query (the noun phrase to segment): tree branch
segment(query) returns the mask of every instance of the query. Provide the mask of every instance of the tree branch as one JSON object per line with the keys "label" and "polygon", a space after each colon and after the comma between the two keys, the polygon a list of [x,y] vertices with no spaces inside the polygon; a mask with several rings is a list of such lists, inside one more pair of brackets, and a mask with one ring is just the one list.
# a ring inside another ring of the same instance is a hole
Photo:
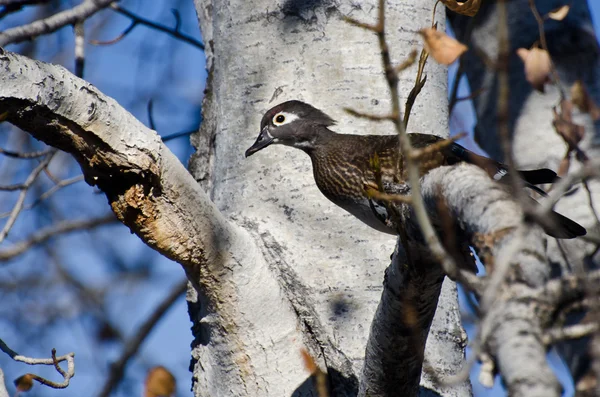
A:
{"label": "tree branch", "polygon": [[[58,373],[63,377],[63,382],[57,383],[46,379],[40,376],[31,373],[23,375],[52,388],[61,389],[68,387],[70,383],[70,379],[75,375],[75,370],[74,353],[69,353],[59,357],[56,356],[56,350],[52,348],[52,357],[48,359],[46,358],[41,359],[28,357],[20,355],[11,349],[4,341],[0,339],[0,349],[8,355],[15,361],[22,362],[31,365],[53,365]],[[67,361],[67,371],[63,370],[58,364],[63,361]]]}
{"label": "tree branch", "polygon": [[[151,247],[183,265],[186,271],[197,276],[203,266],[221,266],[224,251],[241,242],[239,234],[230,226],[184,167],[162,142],[158,136],[125,111],[113,100],[103,95],[92,85],[77,78],[61,67],[34,61],[19,55],[6,52],[0,59],[0,65],[4,71],[0,77],[0,113],[7,112],[7,120],[29,132],[38,139],[72,154],[81,166],[87,183],[98,186],[106,195],[117,217]],[[199,277],[189,277],[195,281]]]}
{"label": "tree branch", "polygon": [[24,202],[29,188],[35,181],[39,175],[48,165],[56,152],[56,150],[52,150],[38,165],[32,172],[20,188],[21,191],[16,203],[13,208],[8,219],[0,233],[0,243],[6,238],[10,230],[16,221],[19,214],[23,208]]}
{"label": "tree branch", "polygon": [[9,44],[14,44],[29,40],[39,36],[52,33],[65,26],[74,24],[88,18],[97,12],[109,6],[114,0],[87,0],[81,4],[65,11],[60,12],[44,19],[35,21],[29,24],[5,30],[0,35],[0,48]]}
{"label": "tree branch", "polygon": [[156,30],[167,34],[177,39],[187,43],[201,50],[204,50],[204,44],[194,38],[179,31],[179,19],[176,13],[177,23],[175,27],[171,28],[157,23],[141,17],[128,10],[121,7],[114,3],[109,6],[117,12],[131,19],[131,24],[118,36],[114,39],[107,41],[100,41],[94,40],[91,44],[100,45],[104,45],[113,44],[119,41],[132,31],[138,24],[143,25]]}
{"label": "tree branch", "polygon": [[15,244],[11,248],[1,251],[0,252],[0,261],[6,261],[24,253],[31,247],[45,242],[50,239],[59,235],[69,233],[74,231],[90,229],[99,226],[115,222],[117,220],[112,213],[107,216],[96,218],[72,221],[72,220],[64,221],[41,230],[34,234],[28,239]]}
{"label": "tree branch", "polygon": [[365,354],[365,361],[361,377],[359,396],[416,396],[418,393],[424,355],[425,345],[433,317],[436,310],[444,275],[436,259],[429,254],[426,247],[410,244],[407,254],[399,241],[391,264],[386,271],[383,292],[371,328]]}

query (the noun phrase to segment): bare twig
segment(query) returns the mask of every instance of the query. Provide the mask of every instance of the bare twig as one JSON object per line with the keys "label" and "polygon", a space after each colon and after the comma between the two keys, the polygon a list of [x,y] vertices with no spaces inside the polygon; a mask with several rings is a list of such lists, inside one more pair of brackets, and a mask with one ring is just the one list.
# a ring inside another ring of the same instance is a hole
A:
{"label": "bare twig", "polygon": [[48,165],[57,151],[56,149],[53,149],[40,163],[31,173],[25,182],[24,187],[21,191],[18,198],[16,203],[12,210],[8,219],[2,230],[0,232],[0,243],[5,239],[16,220],[19,214],[23,207],[24,201],[27,194],[28,188],[32,185],[39,175]]}
{"label": "bare twig", "polygon": [[84,68],[85,62],[85,38],[84,21],[79,21],[74,24],[75,42],[75,75],[83,79]]}
{"label": "bare twig", "polygon": [[48,3],[50,0],[0,0],[0,5],[2,8],[0,11],[0,20],[9,14],[17,12],[21,10],[26,6],[42,4]]}
{"label": "bare twig", "polygon": [[427,75],[423,76],[424,68],[426,64],[429,54],[425,49],[422,49],[419,60],[418,68],[414,86],[411,90],[406,101],[406,109],[404,115],[404,128],[408,127],[408,123],[411,111],[415,101],[418,95],[424,86],[427,79]]}
{"label": "bare twig", "polygon": [[[8,355],[15,361],[22,362],[31,365],[52,365],[63,378],[63,382],[59,383],[51,381],[37,375],[29,373],[28,376],[42,384],[43,384],[52,388],[61,389],[68,387],[71,379],[75,374],[74,352],[58,357],[56,355],[56,349],[52,349],[52,358],[45,358],[41,359],[28,357],[20,355],[8,347],[4,341],[0,339],[0,349]],[[67,371],[65,371],[59,367],[59,362],[67,361]]]}
{"label": "bare twig", "polygon": [[[393,66],[385,36],[385,0],[379,0],[378,22],[374,25],[363,23],[350,18],[345,18],[349,23],[373,32],[377,34],[386,79],[390,92],[392,107],[393,122],[399,137],[399,150],[404,156],[397,156],[402,164],[398,164],[398,169],[403,169],[407,171],[408,181],[411,187],[412,205],[425,240],[435,257],[442,266],[447,275],[454,279],[460,279],[465,285],[469,285],[465,272],[460,272],[452,256],[447,254],[441,243],[429,218],[427,212],[420,188],[420,168],[417,159],[412,155],[414,151],[405,128],[408,120],[404,118],[401,108],[398,85],[399,79],[397,68]],[[415,98],[425,82],[425,78],[421,78],[427,57],[426,51],[422,51],[419,63],[419,68],[415,85],[409,97]]]}
{"label": "bare twig", "polygon": [[542,49],[547,52],[550,59],[550,69],[554,84],[559,91],[561,101],[566,98],[566,94],[564,89],[560,83],[560,79],[554,64],[550,56],[546,39],[544,25],[544,18],[540,15],[535,3],[535,0],[529,0],[529,6],[535,18],[537,23],[540,36],[540,42]]}
{"label": "bare twig", "polygon": [[147,109],[148,116],[149,126],[151,129],[156,131],[156,127],[153,115],[153,107],[154,103],[152,99],[151,98],[148,102]]}
{"label": "bare twig", "polygon": [[3,154],[8,157],[23,159],[30,159],[42,157],[50,153],[53,149],[51,148],[35,152],[18,152],[7,150],[0,148],[0,154]]}
{"label": "bare twig", "polygon": [[194,38],[179,31],[180,25],[180,18],[176,18],[176,26],[173,28],[168,27],[141,17],[128,10],[121,7],[115,3],[114,3],[109,6],[117,12],[131,19],[131,24],[118,36],[114,39],[107,41],[100,41],[94,40],[90,43],[97,45],[106,45],[113,44],[121,40],[128,34],[138,25],[143,25],[165,33],[177,39],[187,43],[204,51],[204,44]]}
{"label": "bare twig", "polygon": [[[45,192],[33,202],[27,205],[24,205],[22,210],[28,210],[33,208],[52,195],[62,188],[69,186],[73,184],[84,180],[83,174],[78,176],[60,181],[53,186],[52,188]],[[10,216],[11,212],[6,212],[4,213],[0,213],[0,219]]]}
{"label": "bare twig", "polygon": [[487,91],[487,87],[481,87],[481,88],[477,90],[472,92],[468,95],[461,97],[456,97],[451,105],[450,110],[451,111],[453,106],[458,103],[464,101],[470,100],[480,95],[486,91]]}
{"label": "bare twig", "polygon": [[396,117],[393,115],[378,115],[370,114],[355,110],[354,109],[345,107],[344,110],[345,111],[351,115],[355,117],[367,119],[371,121],[379,122],[384,121],[392,121]]}
{"label": "bare twig", "polygon": [[175,286],[169,294],[156,308],[150,316],[139,328],[134,336],[126,342],[120,358],[110,366],[110,374],[98,396],[101,397],[108,397],[124,376],[125,367],[129,361],[136,353],[141,345],[159,321],[178,299],[187,289],[187,279]]}
{"label": "bare twig", "polygon": [[405,70],[414,64],[417,55],[417,51],[413,49],[409,54],[406,60],[399,64],[396,68],[396,72],[399,73]]}
{"label": "bare twig", "polygon": [[112,213],[106,216],[97,218],[73,221],[70,220],[62,222],[41,230],[34,234],[28,239],[15,244],[11,248],[1,251],[0,252],[0,261],[6,261],[24,253],[33,246],[41,244],[54,237],[75,231],[91,229],[95,227],[111,223],[116,223],[117,221],[116,217]]}
{"label": "bare twig", "polygon": [[23,190],[27,188],[28,187],[24,184],[13,184],[9,185],[0,185],[0,191],[10,191]]}
{"label": "bare twig", "polygon": [[429,145],[423,148],[419,149],[414,149],[412,155],[415,159],[419,159],[425,156],[427,156],[437,152],[446,147],[450,145],[460,139],[466,136],[466,133],[463,132],[451,137]]}
{"label": "bare twig", "polygon": [[46,3],[50,1],[51,0],[0,0],[0,6],[5,6],[3,7],[11,6],[9,7],[20,6],[33,5]]}
{"label": "bare twig", "polygon": [[369,186],[364,189],[368,197],[374,199],[388,202],[405,203],[410,204],[412,201],[410,195],[389,194],[373,188]]}
{"label": "bare twig", "polygon": [[552,189],[549,193],[547,198],[538,206],[537,206],[535,211],[539,217],[545,217],[553,208],[559,200],[573,185],[590,177],[600,177],[600,161],[593,159],[589,159],[591,160],[581,165],[583,166],[575,171],[568,174],[553,185]]}
{"label": "bare twig", "polygon": [[561,327],[548,330],[543,337],[543,341],[546,345],[550,345],[563,340],[568,339],[578,339],[587,336],[591,335],[599,330],[599,325],[596,323],[589,323],[587,324],[578,324],[567,327]]}
{"label": "bare twig", "polygon": [[161,140],[164,142],[175,139],[181,137],[190,135],[197,132],[197,128],[196,130],[179,132],[170,134],[169,135],[161,136]]}
{"label": "bare twig", "polygon": [[132,21],[128,27],[120,34],[114,38],[109,40],[90,40],[90,44],[99,46],[116,44],[124,38],[137,26],[137,22],[133,21]]}
{"label": "bare twig", "polygon": [[0,35],[0,48],[11,43],[19,43],[26,40],[30,40],[38,36],[52,33],[65,26],[74,24],[78,22],[83,21],[99,11],[109,6],[114,0],[95,0],[91,1],[85,1],[81,4],[70,9],[53,15],[44,19],[35,21],[29,24],[5,30]]}

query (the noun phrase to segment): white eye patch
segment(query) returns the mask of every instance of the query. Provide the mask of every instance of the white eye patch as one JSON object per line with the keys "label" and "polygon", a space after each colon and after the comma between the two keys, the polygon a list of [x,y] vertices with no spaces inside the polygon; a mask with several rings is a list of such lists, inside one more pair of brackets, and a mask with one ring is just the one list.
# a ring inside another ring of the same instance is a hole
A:
{"label": "white eye patch", "polygon": [[276,126],[281,126],[289,123],[299,118],[299,116],[295,114],[287,112],[282,111],[274,115],[272,119],[272,123]]}

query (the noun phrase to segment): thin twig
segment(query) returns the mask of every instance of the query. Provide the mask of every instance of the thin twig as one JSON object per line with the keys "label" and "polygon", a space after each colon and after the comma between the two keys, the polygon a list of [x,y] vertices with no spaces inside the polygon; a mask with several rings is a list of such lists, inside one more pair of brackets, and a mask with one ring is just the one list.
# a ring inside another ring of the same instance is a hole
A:
{"label": "thin twig", "polygon": [[33,152],[18,152],[7,150],[0,148],[0,154],[3,154],[8,157],[23,159],[30,159],[42,157],[50,153],[53,149],[51,148],[39,151]]}
{"label": "thin twig", "polygon": [[351,108],[344,107],[343,110],[355,117],[360,118],[368,119],[368,120],[377,122],[386,121],[392,121],[396,117],[393,115],[378,115],[370,114],[358,111]]}
{"label": "thin twig", "polygon": [[427,79],[427,75],[423,76],[424,68],[426,64],[429,54],[425,49],[422,49],[419,61],[417,73],[414,86],[411,90],[406,101],[406,107],[404,115],[404,128],[408,127],[408,122],[410,117],[411,111],[414,104],[418,95],[424,86]]}
{"label": "thin twig", "polygon": [[187,279],[176,285],[169,294],[158,306],[148,319],[139,327],[136,333],[130,340],[125,343],[125,346],[120,358],[110,366],[110,374],[98,396],[101,397],[109,397],[112,391],[120,382],[124,375],[125,368],[130,359],[135,355],[141,345],[159,321],[178,299],[187,289]]}
{"label": "thin twig", "polygon": [[544,201],[543,200],[539,206],[537,206],[535,211],[539,217],[544,217],[550,212],[559,200],[573,185],[590,177],[600,177],[600,160],[590,159],[591,160],[583,164],[581,168],[573,172],[568,174],[553,185],[553,187]]}
{"label": "thin twig", "polygon": [[13,191],[26,189],[28,187],[24,184],[13,184],[11,185],[0,185],[0,191]]}
{"label": "thin twig", "polygon": [[180,21],[176,16],[176,25],[174,29],[149,20],[139,16],[128,10],[121,7],[115,3],[114,3],[109,6],[117,12],[131,19],[131,24],[118,36],[114,39],[107,41],[100,41],[94,40],[90,43],[97,45],[106,45],[113,44],[121,40],[128,34],[138,25],[143,25],[165,33],[177,39],[192,45],[203,51],[205,47],[204,44],[194,38],[179,31]]}
{"label": "thin twig", "polygon": [[84,21],[79,21],[74,25],[75,41],[75,75],[83,79],[85,60],[85,38]]}
{"label": "thin twig", "polygon": [[0,251],[0,261],[6,261],[24,253],[33,246],[41,244],[54,237],[75,231],[91,229],[95,227],[111,223],[116,223],[117,219],[111,212],[109,215],[102,217],[73,221],[72,220],[61,222],[39,231],[34,234],[28,239],[15,244],[8,249]]}
{"label": "thin twig", "polygon": [[546,39],[544,25],[544,18],[540,15],[535,3],[535,0],[529,0],[529,6],[535,18],[537,23],[540,36],[540,42],[542,49],[546,51],[550,60],[550,69],[553,80],[554,85],[558,88],[560,95],[560,99],[561,101],[565,99],[566,95],[565,91],[560,83],[560,79],[556,69],[554,63],[551,58]]}
{"label": "thin twig", "polygon": [[410,195],[391,194],[385,193],[371,187],[366,187],[365,192],[368,198],[373,199],[389,202],[404,203],[409,204],[413,203]]}
{"label": "thin twig", "polygon": [[592,334],[599,330],[599,325],[596,323],[589,323],[587,324],[576,324],[571,326],[565,327],[561,327],[548,330],[543,337],[543,343],[546,345],[551,345],[563,340],[570,339],[579,339]]}
{"label": "thin twig", "polygon": [[40,4],[47,3],[51,0],[0,0],[0,6],[5,6],[3,7],[10,6],[12,7],[17,6],[35,5]]}
{"label": "thin twig", "polygon": [[430,154],[436,153],[441,150],[467,135],[464,131],[451,137],[429,145],[423,148],[419,149],[414,149],[412,155],[416,159],[420,159],[425,156],[432,155]]}
{"label": "thin twig", "polygon": [[[22,362],[31,365],[52,365],[63,378],[63,382],[59,383],[51,381],[32,373],[27,374],[28,376],[42,384],[57,389],[63,389],[69,386],[70,380],[75,374],[74,352],[58,357],[56,355],[56,350],[52,348],[52,358],[45,358],[41,359],[28,357],[20,355],[8,347],[4,341],[0,338],[0,349],[8,355],[15,361]],[[67,361],[67,370],[65,371],[57,365],[62,361]]]}
{"label": "thin twig", "polygon": [[405,70],[414,64],[415,60],[416,62],[417,50],[412,49],[406,60],[402,62],[397,66],[396,67],[396,72],[399,73]]}
{"label": "thin twig", "polygon": [[152,130],[156,131],[156,127],[153,115],[153,107],[154,103],[152,99],[148,100],[147,111],[148,116],[149,126]]}
{"label": "thin twig", "polygon": [[27,179],[24,184],[25,188],[21,190],[21,192],[14,207],[13,208],[7,221],[3,228],[0,232],[0,243],[5,239],[16,220],[19,214],[23,207],[24,201],[27,194],[29,188],[37,178],[42,171],[46,168],[52,159],[57,150],[53,149],[40,163],[31,173]]}
{"label": "thin twig", "polygon": [[26,6],[36,5],[48,3],[51,0],[0,0],[0,5],[2,8],[0,11],[0,20],[12,13],[17,12],[21,10]]}
{"label": "thin twig", "polygon": [[[23,206],[22,210],[29,210],[40,204],[41,202],[49,197],[62,188],[66,187],[73,184],[84,180],[84,175],[78,175],[78,176],[60,181],[53,186],[52,188],[45,192],[33,202],[30,204]],[[0,219],[10,216],[11,212],[6,212],[4,213],[0,213]]]}
{"label": "thin twig", "polygon": [[186,131],[170,134],[165,136],[161,136],[161,140],[164,142],[175,139],[180,137],[187,136],[188,136],[198,131],[196,130],[198,129],[190,131]]}
{"label": "thin twig", "polygon": [[85,20],[97,12],[109,6],[114,0],[95,0],[93,1],[85,1],[81,4],[70,9],[55,14],[47,18],[35,21],[31,23],[13,28],[8,29],[0,33],[0,48],[11,43],[19,43],[24,41],[33,39],[38,36],[52,33],[65,26],[74,24]]}
{"label": "thin twig", "polygon": [[[452,106],[453,106],[460,102],[474,99],[475,98],[485,92],[488,89],[486,87],[482,87],[472,92],[468,95],[461,97],[457,97],[455,98]],[[451,106],[450,111],[453,110]]]}

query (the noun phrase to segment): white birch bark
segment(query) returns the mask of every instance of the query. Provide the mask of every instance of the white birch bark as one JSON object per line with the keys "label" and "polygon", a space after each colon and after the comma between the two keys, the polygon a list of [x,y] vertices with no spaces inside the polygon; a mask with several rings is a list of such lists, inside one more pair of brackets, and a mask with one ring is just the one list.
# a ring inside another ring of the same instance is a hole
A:
{"label": "white birch bark", "polygon": [[[320,2],[247,0],[220,2],[197,0],[196,5],[204,40],[207,44],[207,66],[210,72],[208,92],[203,108],[204,126],[194,141],[200,153],[212,153],[211,161],[196,155],[190,169],[201,171],[197,178],[201,180],[208,170],[213,177],[208,185],[215,203],[228,217],[246,228],[261,248],[266,262],[260,276],[249,277],[248,273],[257,273],[259,265],[237,268],[229,275],[237,293],[227,297],[237,307],[235,317],[241,322],[254,325],[238,329],[245,343],[257,344],[259,353],[247,352],[248,363],[255,372],[241,383],[252,386],[259,395],[289,395],[295,390],[303,395],[307,374],[300,359],[299,350],[304,345],[336,381],[336,371],[346,378],[345,384],[354,384],[361,370],[370,323],[381,295],[384,270],[393,251],[394,239],[374,232],[326,200],[315,186],[308,157],[300,151],[274,146],[247,160],[243,158],[244,150],[251,145],[259,131],[260,118],[268,108],[289,99],[300,99],[320,108],[339,122],[334,130],[343,133],[394,133],[390,125],[376,124],[353,118],[344,113],[343,106],[382,114],[388,111],[389,96],[382,70],[379,49],[375,35],[343,22],[343,15],[373,24],[376,17],[376,2],[324,1]],[[394,62],[401,62],[412,49],[421,46],[416,30],[430,25],[433,2],[388,2],[387,16],[389,37]],[[409,131],[447,135],[446,71],[431,62],[427,67],[428,81],[414,106]],[[449,285],[444,291],[443,309],[433,331],[441,342],[428,341],[428,352],[436,366],[444,364],[456,370],[463,358],[457,346],[454,330],[459,329],[455,288]],[[209,344],[196,347],[195,395],[219,395],[209,384],[221,382],[214,349],[219,346]],[[402,94],[404,99],[414,84],[415,72],[413,67],[402,75]],[[260,323],[250,317],[259,308],[270,311],[277,321],[273,323]],[[277,307],[265,292],[267,279],[272,293],[282,301]],[[259,335],[278,335],[280,344],[258,340]],[[231,395],[253,395],[249,390],[234,388]],[[443,29],[444,15],[438,10],[437,19]],[[291,334],[295,315],[299,334]],[[214,148],[207,150],[206,145],[214,140]],[[291,312],[288,319],[281,310]]]}

